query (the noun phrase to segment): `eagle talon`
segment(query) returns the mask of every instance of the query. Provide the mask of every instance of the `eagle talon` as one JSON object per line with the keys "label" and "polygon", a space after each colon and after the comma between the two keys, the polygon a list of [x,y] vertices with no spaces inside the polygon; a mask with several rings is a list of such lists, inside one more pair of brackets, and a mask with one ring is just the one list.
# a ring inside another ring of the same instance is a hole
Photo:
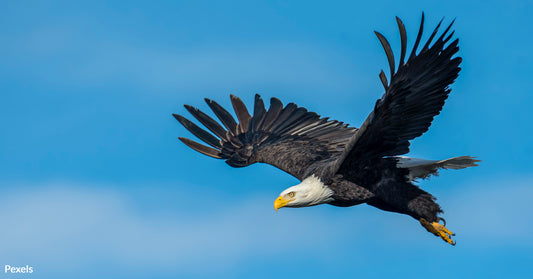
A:
{"label": "eagle talon", "polygon": [[237,119],[219,104],[209,99],[204,99],[219,122],[193,106],[185,105],[185,109],[205,127],[201,127],[181,115],[173,114],[177,121],[202,142],[207,145],[185,138],[178,137],[185,145],[200,153],[216,159],[222,159],[232,167],[240,168],[259,162],[269,164],[290,174],[302,182],[284,190],[274,202],[275,211],[283,207],[306,207],[325,204],[343,207],[366,203],[380,209],[413,216],[427,216],[429,220],[418,218],[426,230],[454,246],[456,244],[451,238],[454,234],[447,229],[445,220],[436,216],[443,212],[433,196],[412,183],[418,179],[424,179],[437,174],[440,169],[462,169],[475,166],[480,161],[470,156],[462,156],[441,160],[428,160],[398,156],[408,153],[410,141],[418,137],[427,131],[436,115],[440,113],[451,91],[449,87],[458,76],[462,58],[456,55],[458,51],[458,39],[453,39],[452,21],[441,35],[434,41],[440,22],[423,47],[419,49],[424,27],[424,13],[422,17],[416,41],[406,62],[407,44],[407,33],[403,22],[397,17],[401,46],[401,56],[396,67],[393,51],[387,39],[380,32],[375,32],[386,54],[390,71],[390,83],[382,70],[379,76],[385,92],[375,103],[373,110],[359,129],[335,120],[330,120],[293,103],[285,105],[277,98],[271,98],[268,111],[260,95],[255,95],[252,116],[242,99],[230,94],[231,103]]}
{"label": "eagle talon", "polygon": [[[431,223],[426,220],[423,217],[419,220],[422,226],[429,232],[439,237],[445,241],[453,246],[455,246],[456,242],[451,239],[450,237],[455,235],[455,234],[448,230],[445,226],[445,225],[440,224],[437,222],[433,222]],[[442,217],[441,220],[443,220]]]}
{"label": "eagle talon", "polygon": [[444,218],[440,217],[439,216],[439,220],[442,221],[443,225],[446,226],[446,220]]}

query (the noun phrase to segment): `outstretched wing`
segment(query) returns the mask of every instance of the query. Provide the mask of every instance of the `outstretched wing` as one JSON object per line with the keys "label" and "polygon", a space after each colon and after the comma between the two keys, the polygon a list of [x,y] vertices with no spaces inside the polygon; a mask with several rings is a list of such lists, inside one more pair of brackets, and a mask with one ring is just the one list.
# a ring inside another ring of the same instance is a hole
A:
{"label": "outstretched wing", "polygon": [[350,171],[371,160],[387,156],[401,155],[409,152],[409,141],[421,135],[428,130],[434,117],[439,114],[450,91],[449,86],[457,77],[460,70],[461,57],[453,57],[458,51],[458,38],[447,44],[452,37],[454,32],[449,33],[453,21],[436,41],[431,45],[432,41],[437,33],[442,21],[436,27],[427,42],[417,54],[417,50],[423,33],[424,13],[422,18],[418,34],[412,51],[408,59],[404,62],[407,43],[405,27],[399,18],[396,18],[400,33],[401,41],[401,51],[398,69],[395,72],[395,62],[393,53],[389,44],[385,37],[379,33],[375,32],[385,51],[389,62],[391,80],[390,85],[383,71],[379,75],[386,92],[376,103],[373,111],[350,141],[347,147],[347,151],[342,155],[337,163],[339,171]]}
{"label": "outstretched wing", "polygon": [[291,103],[285,106],[277,98],[272,98],[270,107],[267,112],[260,96],[256,94],[253,115],[250,115],[244,103],[238,98],[231,94],[231,101],[238,120],[238,124],[230,113],[217,103],[209,99],[205,99],[208,105],[220,121],[222,125],[198,109],[185,105],[186,109],[201,123],[212,132],[209,133],[181,115],[173,114],[176,119],[190,132],[210,146],[206,146],[186,138],[178,138],[184,143],[191,148],[201,153],[217,159],[225,159],[228,164],[233,167],[243,167],[259,162],[270,164],[302,180],[313,164],[326,160],[335,160],[343,151],[348,140],[352,137],[356,130],[341,122],[321,117],[317,114]]}

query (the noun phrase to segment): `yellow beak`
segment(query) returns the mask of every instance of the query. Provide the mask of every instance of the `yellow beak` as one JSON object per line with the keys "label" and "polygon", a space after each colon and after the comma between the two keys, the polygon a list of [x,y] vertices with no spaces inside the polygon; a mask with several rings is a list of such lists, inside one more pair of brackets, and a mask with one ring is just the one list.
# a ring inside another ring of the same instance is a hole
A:
{"label": "yellow beak", "polygon": [[285,199],[281,196],[280,196],[275,200],[274,205],[274,207],[276,211],[280,208],[284,207],[286,205],[291,201],[294,199],[288,200]]}

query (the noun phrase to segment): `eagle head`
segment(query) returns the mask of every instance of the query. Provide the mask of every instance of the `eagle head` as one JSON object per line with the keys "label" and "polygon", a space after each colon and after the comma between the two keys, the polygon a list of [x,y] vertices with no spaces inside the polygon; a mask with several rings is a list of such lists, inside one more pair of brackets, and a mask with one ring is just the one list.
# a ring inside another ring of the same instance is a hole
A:
{"label": "eagle head", "polygon": [[307,207],[327,203],[333,201],[333,191],[318,178],[314,175],[312,175],[303,180],[300,184],[285,189],[275,201],[274,203],[274,207],[276,211],[280,208],[285,207]]}

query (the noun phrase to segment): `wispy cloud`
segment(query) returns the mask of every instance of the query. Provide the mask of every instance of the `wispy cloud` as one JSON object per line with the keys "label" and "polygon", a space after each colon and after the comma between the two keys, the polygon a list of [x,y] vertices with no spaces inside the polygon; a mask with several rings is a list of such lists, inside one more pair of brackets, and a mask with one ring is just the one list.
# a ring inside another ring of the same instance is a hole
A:
{"label": "wispy cloud", "polygon": [[[271,41],[233,42],[223,45],[199,44],[192,46],[174,46],[133,43],[113,36],[97,36],[75,24],[71,26],[45,26],[36,29],[22,37],[14,37],[9,46],[5,49],[11,56],[3,62],[21,75],[58,86],[125,85],[150,89],[168,90],[198,88],[220,88],[233,89],[237,87],[259,89],[266,84],[277,84],[285,86],[296,86],[302,90],[313,88],[333,89],[354,84],[354,74],[346,70],[354,65],[346,60],[334,49],[300,41]],[[338,66],[344,65],[345,69]]]}
{"label": "wispy cloud", "polygon": [[[212,272],[229,268],[251,255],[274,255],[279,252],[279,248],[288,243],[310,243],[321,238],[324,232],[321,228],[328,228],[323,219],[300,216],[294,219],[287,218],[288,214],[275,216],[270,200],[258,199],[231,202],[231,207],[221,212],[210,212],[196,213],[194,208],[184,211],[166,213],[162,215],[141,212],[128,197],[117,191],[105,190],[93,190],[89,187],[79,187],[72,185],[51,185],[26,191],[16,191],[0,199],[0,219],[8,225],[0,233],[3,248],[0,254],[1,261],[25,264],[37,263],[50,269],[76,269],[96,264],[103,261],[107,264],[134,267],[140,265],[186,271],[195,271],[208,261],[210,267],[199,272]],[[302,246],[304,251],[312,252],[321,246]],[[211,203],[206,199],[204,207]],[[294,231],[303,232],[294,235]]]}
{"label": "wispy cloud", "polygon": [[161,50],[154,48],[141,48],[124,45],[110,45],[102,47],[98,53],[91,53],[91,58],[83,61],[75,73],[77,79],[94,80],[108,82],[114,80],[126,80],[146,86],[161,88],[186,88],[207,86],[211,88],[217,88],[224,87],[228,88],[258,86],[272,82],[289,86],[329,88],[337,88],[340,84],[353,83],[353,76],[338,70],[337,63],[342,62],[341,57],[325,49],[319,49],[315,46],[300,43],[282,42],[274,43],[270,42],[265,44],[246,45],[246,46],[236,44],[222,47],[204,47],[169,50]]}
{"label": "wispy cloud", "polygon": [[[109,187],[69,184],[49,184],[12,191],[0,198],[0,220],[5,224],[0,233],[1,244],[0,259],[3,263],[38,264],[49,270],[75,271],[103,263],[112,266],[121,266],[132,269],[142,266],[181,273],[195,273],[204,274],[230,269],[252,257],[276,257],[282,251],[287,252],[294,246],[293,256],[303,257],[311,253],[317,257],[333,253],[344,254],[350,252],[346,248],[354,245],[366,253],[373,251],[368,246],[379,246],[424,247],[430,242],[440,249],[443,243],[429,235],[413,220],[393,214],[385,214],[369,207],[358,207],[358,211],[327,206],[274,213],[271,204],[271,200],[260,198],[244,198],[227,201],[228,208],[214,212],[204,210],[196,211],[193,204],[188,209],[162,213],[141,210],[131,197]],[[530,184],[531,180],[525,179],[505,188],[496,184],[472,187],[464,194],[444,198],[453,201],[446,205],[450,228],[458,232],[459,245],[472,246],[533,245],[529,236],[533,233],[532,213],[525,208],[533,194]],[[198,207],[208,207],[212,200],[208,197]],[[401,228],[400,232],[392,233],[391,229]]]}

